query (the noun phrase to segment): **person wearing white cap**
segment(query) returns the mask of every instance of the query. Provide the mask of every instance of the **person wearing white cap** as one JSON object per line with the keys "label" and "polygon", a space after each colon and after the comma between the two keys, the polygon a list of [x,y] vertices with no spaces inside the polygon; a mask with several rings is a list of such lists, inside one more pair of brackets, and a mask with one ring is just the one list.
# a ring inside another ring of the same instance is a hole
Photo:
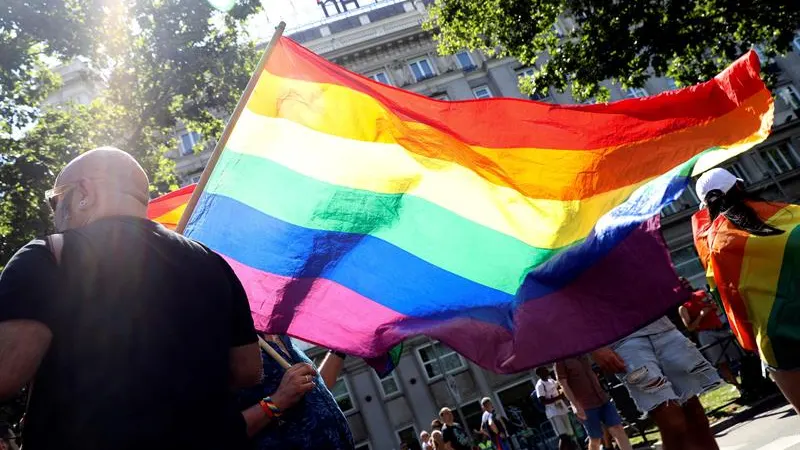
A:
{"label": "person wearing white cap", "polygon": [[743,348],[758,352],[773,379],[790,402],[800,413],[800,309],[800,206],[766,201],[745,191],[743,182],[725,169],[717,168],[704,173],[697,181],[696,192],[702,202],[701,209],[693,218],[693,229],[695,244],[711,284],[718,287],[718,291],[733,331]]}

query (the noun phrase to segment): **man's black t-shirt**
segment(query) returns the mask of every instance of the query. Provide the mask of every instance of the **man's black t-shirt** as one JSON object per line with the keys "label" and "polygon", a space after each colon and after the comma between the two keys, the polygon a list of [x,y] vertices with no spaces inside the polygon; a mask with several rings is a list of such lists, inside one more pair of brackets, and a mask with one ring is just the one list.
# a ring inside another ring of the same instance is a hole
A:
{"label": "man's black t-shirt", "polygon": [[222,258],[196,243],[147,220],[129,217],[106,218],[65,234],[61,261],[58,265],[44,240],[34,240],[19,251],[10,261],[0,277],[0,320],[29,319],[45,323],[53,334],[51,345],[36,375],[24,433],[25,450],[56,449],[64,450],[159,449],[230,449],[228,399],[229,349],[257,341],[246,295],[234,273]]}
{"label": "man's black t-shirt", "polygon": [[454,450],[471,450],[471,440],[469,436],[458,423],[454,423],[451,425],[444,425],[442,429],[442,437],[444,442],[450,444]]}

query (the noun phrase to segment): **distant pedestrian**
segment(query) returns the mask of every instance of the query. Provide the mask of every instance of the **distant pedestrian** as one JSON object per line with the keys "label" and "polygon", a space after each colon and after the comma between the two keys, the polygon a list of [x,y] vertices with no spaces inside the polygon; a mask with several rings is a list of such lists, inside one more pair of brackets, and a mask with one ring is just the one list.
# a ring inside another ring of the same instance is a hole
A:
{"label": "distant pedestrian", "polygon": [[443,433],[439,430],[433,430],[431,433],[431,442],[434,450],[449,450],[443,439]]}
{"label": "distant pedestrian", "polygon": [[[707,360],[717,367],[724,380],[738,389],[740,385],[730,367],[729,361],[735,361],[739,359],[738,345],[733,341],[733,336],[728,328],[723,323],[718,314],[718,308],[705,290],[694,290],[686,301],[678,308],[681,318],[688,331],[697,333],[697,338],[701,347],[708,347],[701,350]],[[681,279],[687,287],[692,288],[687,279]]]}
{"label": "distant pedestrian", "polygon": [[555,369],[557,379],[563,388],[564,393],[572,404],[576,415],[582,422],[589,436],[589,450],[596,450],[600,449],[604,433],[604,426],[617,442],[620,450],[631,450],[632,446],[622,425],[622,420],[615,406],[607,394],[602,388],[596,375],[592,369],[592,363],[588,354],[556,362]]}
{"label": "distant pedestrian", "polygon": [[481,400],[481,405],[483,410],[481,428],[481,432],[488,436],[492,444],[499,450],[510,450],[508,429],[503,419],[497,415],[490,398],[486,397]]}
{"label": "distant pedestrian", "polygon": [[431,440],[431,436],[429,432],[424,430],[420,433],[419,440],[420,438],[421,449],[424,450],[433,450],[433,446]]}
{"label": "distant pedestrian", "polygon": [[442,432],[443,442],[451,447],[447,450],[472,450],[472,441],[469,435],[462,426],[454,421],[454,416],[450,408],[445,407],[440,410],[439,416],[443,423]]}
{"label": "distant pedestrian", "polygon": [[551,371],[546,367],[538,367],[535,371],[539,379],[535,386],[535,391],[539,400],[545,407],[545,413],[559,439],[559,450],[569,450],[573,448],[573,440],[574,432],[569,417],[569,412],[566,402],[566,396],[560,391],[558,383],[552,376]]}

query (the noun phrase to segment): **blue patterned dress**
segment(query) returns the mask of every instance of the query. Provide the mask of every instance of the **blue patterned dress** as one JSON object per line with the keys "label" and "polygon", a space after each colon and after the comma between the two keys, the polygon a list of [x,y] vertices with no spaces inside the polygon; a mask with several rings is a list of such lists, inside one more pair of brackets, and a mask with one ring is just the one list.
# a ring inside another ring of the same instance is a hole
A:
{"label": "blue patterned dress", "polygon": [[[279,420],[268,425],[252,439],[257,450],[354,450],[354,444],[347,420],[330,392],[325,386],[321,377],[317,376],[315,381],[316,387],[305,395],[298,403],[286,410]],[[264,371],[264,382],[256,387],[240,391],[237,397],[239,409],[243,410],[255,404],[264,397],[273,394],[277,389],[285,371],[274,359],[262,351],[262,356]],[[281,340],[291,354],[287,355],[276,344],[268,341],[270,345],[280,353],[292,364],[304,362],[312,364],[311,360],[293,344],[288,337],[280,336]]]}

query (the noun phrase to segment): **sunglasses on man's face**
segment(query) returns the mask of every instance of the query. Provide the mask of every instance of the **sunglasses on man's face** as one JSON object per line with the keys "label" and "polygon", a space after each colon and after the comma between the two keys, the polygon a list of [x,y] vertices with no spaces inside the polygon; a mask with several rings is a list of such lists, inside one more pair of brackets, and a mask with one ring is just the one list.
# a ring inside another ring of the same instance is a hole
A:
{"label": "sunglasses on man's face", "polygon": [[45,192],[45,198],[49,205],[52,211],[55,213],[58,206],[59,201],[59,197],[66,194],[78,185],[75,183],[68,183],[49,190]]}
{"label": "sunglasses on man's face", "polygon": [[[65,195],[79,185],[76,181],[75,183],[68,183],[49,190],[45,192],[45,198],[54,214],[59,203],[59,197]],[[147,206],[149,202],[149,198],[144,194],[125,189],[119,191],[124,194],[132,197],[144,205]],[[92,178],[93,180],[98,181],[105,180],[102,178]]]}

